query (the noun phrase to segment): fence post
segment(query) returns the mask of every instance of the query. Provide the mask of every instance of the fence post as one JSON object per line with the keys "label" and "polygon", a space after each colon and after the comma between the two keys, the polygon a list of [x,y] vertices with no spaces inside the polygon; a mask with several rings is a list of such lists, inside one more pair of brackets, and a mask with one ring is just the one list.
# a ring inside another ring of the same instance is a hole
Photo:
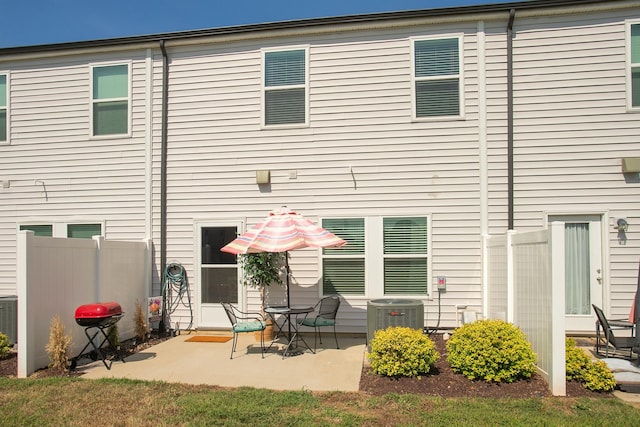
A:
{"label": "fence post", "polygon": [[566,396],[566,338],[565,315],[565,256],[564,223],[555,222],[550,225],[551,229],[550,247],[549,254],[549,261],[551,268],[551,294],[552,340],[551,348],[552,354],[552,363],[549,381],[551,389],[553,395],[560,396]]}
{"label": "fence post", "polygon": [[507,309],[506,318],[507,322],[513,323],[515,318],[514,307],[515,303],[514,280],[515,272],[513,247],[512,243],[513,237],[516,233],[513,229],[506,232],[506,246],[507,268]]}

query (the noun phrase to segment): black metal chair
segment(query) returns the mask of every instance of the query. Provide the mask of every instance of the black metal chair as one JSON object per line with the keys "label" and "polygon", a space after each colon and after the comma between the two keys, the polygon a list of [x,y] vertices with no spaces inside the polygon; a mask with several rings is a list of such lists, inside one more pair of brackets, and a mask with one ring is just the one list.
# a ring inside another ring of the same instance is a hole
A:
{"label": "black metal chair", "polygon": [[256,332],[260,332],[260,343],[262,358],[264,358],[265,349],[264,346],[264,332],[267,323],[260,313],[243,312],[229,303],[221,303],[232,325],[233,339],[231,354],[230,359],[232,359],[236,348],[238,333]]}
{"label": "black metal chair", "polygon": [[328,296],[321,299],[314,308],[316,312],[315,316],[311,315],[299,321],[300,325],[314,328],[314,350],[317,349],[317,341],[318,336],[322,345],[322,341],[320,331],[320,327],[333,327],[334,338],[336,343],[336,348],[339,348],[336,331],[336,320],[337,312],[340,306],[341,301],[338,296]]}
{"label": "black metal chair", "polygon": [[[633,348],[636,342],[636,339],[633,335],[633,331],[634,325],[626,320],[608,320],[601,309],[592,303],[592,306],[596,314],[597,319],[596,330],[596,354],[601,355],[599,347],[604,346],[605,350],[605,357],[609,357],[609,349],[613,347],[613,350],[629,350],[629,358],[633,358]],[[631,329],[632,335],[631,337],[616,337],[613,332],[614,329]],[[600,327],[602,327],[604,337],[601,336],[600,331]]]}

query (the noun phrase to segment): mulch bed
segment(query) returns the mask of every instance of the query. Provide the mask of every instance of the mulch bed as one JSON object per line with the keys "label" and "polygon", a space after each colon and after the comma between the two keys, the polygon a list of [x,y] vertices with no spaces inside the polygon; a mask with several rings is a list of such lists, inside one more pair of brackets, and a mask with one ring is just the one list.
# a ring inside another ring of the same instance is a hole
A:
{"label": "mulch bed", "polygon": [[[545,397],[551,396],[548,385],[540,375],[536,374],[529,379],[516,381],[512,383],[491,383],[483,381],[472,381],[460,374],[455,373],[446,361],[446,346],[441,334],[435,334],[430,337],[434,342],[437,350],[441,356],[432,372],[419,378],[391,378],[374,374],[369,367],[365,366],[362,372],[360,384],[360,391],[373,395],[382,395],[388,393],[410,393],[444,397],[475,397],[508,398]],[[613,393],[600,393],[587,390],[581,383],[567,381],[567,397],[591,397],[604,398],[613,397]]]}

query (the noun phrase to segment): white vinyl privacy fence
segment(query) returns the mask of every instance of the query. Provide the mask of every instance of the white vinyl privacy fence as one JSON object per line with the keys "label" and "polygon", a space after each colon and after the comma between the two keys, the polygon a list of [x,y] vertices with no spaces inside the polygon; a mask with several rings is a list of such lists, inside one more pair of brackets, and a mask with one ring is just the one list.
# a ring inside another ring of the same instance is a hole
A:
{"label": "white vinyl privacy fence", "polygon": [[486,239],[487,281],[485,311],[490,318],[505,318],[519,327],[526,335],[537,357],[538,370],[547,381],[552,393],[559,396],[566,396],[565,337],[565,320],[564,229],[563,224],[550,224],[549,229],[520,233],[512,231],[503,236],[491,236]]}
{"label": "white vinyl privacy fence", "polygon": [[135,336],[133,316],[137,299],[145,308],[145,302],[150,292],[150,258],[149,241],[112,241],[97,236],[92,239],[71,239],[34,236],[32,231],[19,231],[17,238],[18,328],[18,377],[25,378],[36,370],[47,366],[50,362],[45,347],[49,339],[49,326],[54,316],[59,316],[68,334],[72,336],[71,357],[76,356],[88,341],[83,328],[75,323],[75,310],[79,305],[113,301],[120,304],[125,315],[117,324],[120,338],[125,339]]}

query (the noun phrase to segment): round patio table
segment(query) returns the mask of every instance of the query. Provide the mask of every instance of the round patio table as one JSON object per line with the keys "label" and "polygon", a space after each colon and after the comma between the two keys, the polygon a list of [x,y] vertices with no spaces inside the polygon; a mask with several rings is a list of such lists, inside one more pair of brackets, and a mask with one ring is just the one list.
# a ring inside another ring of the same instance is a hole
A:
{"label": "round patio table", "polygon": [[[299,319],[304,320],[308,314],[314,311],[314,306],[298,305],[291,305],[290,307],[284,306],[269,306],[265,308],[265,312],[270,316],[277,330],[276,336],[267,350],[268,351],[277,339],[279,335],[284,333],[283,328],[288,327],[287,343],[283,351],[283,358],[289,356],[301,354],[304,350],[294,345],[294,341],[297,345],[298,340],[301,340],[312,353],[316,353],[308,344],[303,337],[298,335]],[[280,314],[284,319],[283,324],[278,324],[276,317]]]}

